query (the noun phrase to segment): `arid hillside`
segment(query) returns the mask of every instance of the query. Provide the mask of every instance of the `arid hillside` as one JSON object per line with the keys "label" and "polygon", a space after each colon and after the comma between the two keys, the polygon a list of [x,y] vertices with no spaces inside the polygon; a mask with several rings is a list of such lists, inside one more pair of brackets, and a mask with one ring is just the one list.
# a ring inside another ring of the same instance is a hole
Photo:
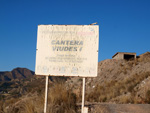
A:
{"label": "arid hillside", "polygon": [[[134,110],[139,109],[139,111],[144,111],[145,113],[149,113],[149,111],[145,111],[150,108],[149,103],[150,105],[150,52],[148,52],[133,60],[121,60],[109,59],[102,61],[98,63],[98,76],[95,78],[86,78],[86,91],[85,98],[86,102],[85,103],[89,108],[89,113],[113,113],[118,110],[130,111]],[[3,113],[39,113],[43,112],[44,98],[45,77],[41,76],[33,76],[29,78],[19,79],[13,79],[8,81],[4,81],[4,80],[0,82],[0,111]],[[82,85],[82,78],[76,77],[49,77],[49,82],[48,105],[48,113],[76,113],[80,112],[81,97]],[[117,104],[142,104],[142,106],[132,105],[131,109],[129,105],[124,105],[127,107],[120,106],[122,105],[117,106]],[[103,110],[101,112],[98,110]]]}
{"label": "arid hillside", "polygon": [[[98,67],[98,76],[95,78],[87,78],[86,81],[86,100],[92,102],[102,102],[121,103],[149,103],[150,101],[150,52],[147,52],[136,59],[127,61],[128,60],[123,60],[109,59],[99,62]],[[82,83],[82,79],[80,78],[71,78],[71,79],[67,81],[68,85],[68,87],[72,86],[74,90],[75,93],[80,96],[82,96],[78,94],[81,94],[79,87],[80,87]]]}

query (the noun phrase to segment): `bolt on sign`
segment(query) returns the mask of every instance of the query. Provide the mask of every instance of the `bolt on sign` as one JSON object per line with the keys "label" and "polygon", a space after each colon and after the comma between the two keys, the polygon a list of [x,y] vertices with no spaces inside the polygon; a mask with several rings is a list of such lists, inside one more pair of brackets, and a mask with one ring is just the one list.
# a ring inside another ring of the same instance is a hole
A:
{"label": "bolt on sign", "polygon": [[39,25],[38,28],[37,41],[36,60],[36,64],[35,71],[36,75],[41,75],[62,76],[71,76],[90,77],[96,77],[97,75],[98,61],[98,52],[99,32],[99,26],[97,25]]}

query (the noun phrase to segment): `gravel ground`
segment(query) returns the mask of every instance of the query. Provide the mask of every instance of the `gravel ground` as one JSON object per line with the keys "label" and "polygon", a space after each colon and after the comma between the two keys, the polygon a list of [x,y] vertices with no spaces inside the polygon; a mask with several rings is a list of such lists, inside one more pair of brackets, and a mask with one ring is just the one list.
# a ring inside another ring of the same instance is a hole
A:
{"label": "gravel ground", "polygon": [[150,113],[150,104],[110,104],[104,103],[106,104],[98,103],[94,103],[92,104],[85,104],[85,107],[88,107],[88,113]]}

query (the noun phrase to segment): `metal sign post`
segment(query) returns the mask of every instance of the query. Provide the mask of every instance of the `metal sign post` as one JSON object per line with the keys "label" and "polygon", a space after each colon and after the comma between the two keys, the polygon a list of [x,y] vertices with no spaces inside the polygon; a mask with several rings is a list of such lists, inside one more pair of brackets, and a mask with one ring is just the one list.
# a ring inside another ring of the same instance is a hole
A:
{"label": "metal sign post", "polygon": [[48,84],[48,77],[49,75],[58,76],[76,76],[83,77],[83,82],[82,103],[82,113],[86,111],[84,106],[85,90],[85,77],[97,77],[98,65],[97,60],[98,62],[98,56],[99,30],[99,26],[94,24],[97,24],[95,23],[94,23],[90,25],[38,25],[37,42],[36,59],[35,74],[38,75],[46,75],[45,95],[44,112],[45,113],[46,113],[47,105]]}
{"label": "metal sign post", "polygon": [[81,113],[84,113],[84,108],[85,96],[85,78],[83,78],[83,83],[82,96],[82,108]]}
{"label": "metal sign post", "polygon": [[46,76],[46,80],[45,89],[45,96],[44,109],[44,113],[46,113],[47,109],[47,101],[48,89],[48,80],[49,76]]}

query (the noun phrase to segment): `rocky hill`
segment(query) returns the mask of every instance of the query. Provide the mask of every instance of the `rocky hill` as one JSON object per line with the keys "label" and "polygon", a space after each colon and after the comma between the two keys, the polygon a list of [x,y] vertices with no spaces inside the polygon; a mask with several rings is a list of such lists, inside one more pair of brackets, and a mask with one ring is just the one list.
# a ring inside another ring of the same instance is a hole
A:
{"label": "rocky hill", "polygon": [[[123,103],[146,103],[150,101],[150,52],[147,52],[143,54],[138,58],[134,60],[123,60],[109,59],[102,61],[98,63],[98,76],[95,78],[86,78],[86,100],[92,102],[90,101],[97,102],[104,102]],[[67,81],[66,81],[68,87],[72,87],[73,91],[80,97],[81,91],[82,80],[83,79],[74,77]]]}
{"label": "rocky hill", "polygon": [[0,81],[10,81],[14,79],[19,79],[30,78],[34,76],[34,72],[25,68],[16,68],[11,71],[1,72],[0,73]]}
{"label": "rocky hill", "polygon": [[[98,63],[98,76],[94,78],[86,78],[86,89],[85,100],[86,100],[85,104],[90,106],[91,112],[99,113],[100,112],[96,110],[104,109],[103,113],[113,113],[112,110],[119,109],[120,111],[126,109],[123,111],[128,111],[133,110],[130,106],[126,105],[126,108],[123,108],[123,106],[118,107],[117,105],[111,105],[112,103],[118,104],[150,104],[150,52],[143,53],[139,58],[132,60],[121,60],[109,59],[102,61]],[[26,71],[28,72],[22,71],[17,71],[20,69],[14,69],[15,71],[8,72],[4,72],[0,73],[4,77],[1,77],[0,88],[1,89],[0,94],[0,111],[12,111],[16,113],[16,111],[21,112],[28,113],[32,113],[36,112],[38,113],[42,112],[44,100],[43,101],[44,95],[45,77],[41,76],[33,76],[31,71]],[[49,85],[48,108],[49,113],[74,113],[80,112],[80,107],[75,106],[81,103],[82,82],[82,78],[76,77],[68,77],[70,78],[62,77],[50,77],[49,81]],[[146,109],[150,107],[150,106],[146,105],[145,107],[136,105],[131,107],[134,107],[134,112],[138,113],[137,108],[146,113],[150,112]],[[29,74],[32,78],[27,78]],[[107,105],[102,105],[103,102]],[[9,79],[3,79],[7,77]],[[110,111],[111,112],[105,112]]]}

